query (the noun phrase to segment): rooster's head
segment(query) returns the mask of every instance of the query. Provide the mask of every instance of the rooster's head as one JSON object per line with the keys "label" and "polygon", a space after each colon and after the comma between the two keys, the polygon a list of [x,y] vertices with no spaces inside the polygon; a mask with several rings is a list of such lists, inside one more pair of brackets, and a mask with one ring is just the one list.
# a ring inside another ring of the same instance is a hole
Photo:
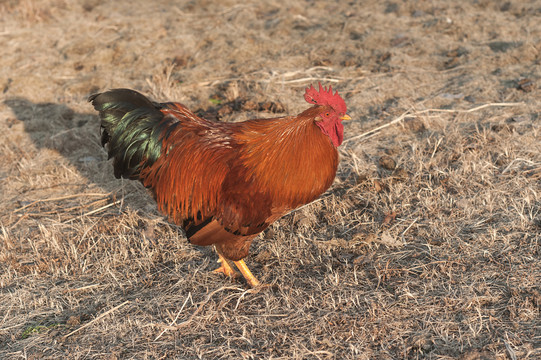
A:
{"label": "rooster's head", "polygon": [[347,109],[345,102],[337,92],[333,94],[332,87],[329,86],[328,90],[319,83],[319,90],[316,90],[312,85],[308,88],[307,88],[304,96],[306,101],[309,103],[317,105],[320,110],[319,115],[315,117],[316,124],[320,127],[321,131],[329,137],[334,146],[338,147],[343,142],[343,129],[342,120],[351,120],[351,117],[346,113]]}

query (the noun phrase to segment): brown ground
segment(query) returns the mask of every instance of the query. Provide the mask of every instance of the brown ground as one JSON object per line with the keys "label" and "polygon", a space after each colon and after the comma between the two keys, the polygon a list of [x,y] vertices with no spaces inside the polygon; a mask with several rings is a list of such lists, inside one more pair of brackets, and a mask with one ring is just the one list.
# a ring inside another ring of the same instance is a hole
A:
{"label": "brown ground", "polygon": [[[415,358],[510,359],[541,358],[541,90],[541,3],[537,1],[372,1],[351,5],[308,1],[270,2],[244,1],[167,1],[149,2],[86,0],[5,0],[0,3],[0,190],[0,359],[162,359],[166,358],[381,359]],[[216,265],[212,249],[189,246],[180,230],[160,217],[150,196],[138,183],[115,179],[99,140],[97,116],[85,99],[93,92],[116,87],[136,88],[158,101],[177,100],[205,114],[228,122],[277,113],[294,114],[306,108],[302,88],[319,80],[341,90],[354,120],[347,124],[339,172],[333,187],[318,201],[279,220],[256,241],[247,262],[269,289],[253,292],[241,281],[232,281],[210,272]],[[362,134],[395,119],[402,119],[368,137]]]}

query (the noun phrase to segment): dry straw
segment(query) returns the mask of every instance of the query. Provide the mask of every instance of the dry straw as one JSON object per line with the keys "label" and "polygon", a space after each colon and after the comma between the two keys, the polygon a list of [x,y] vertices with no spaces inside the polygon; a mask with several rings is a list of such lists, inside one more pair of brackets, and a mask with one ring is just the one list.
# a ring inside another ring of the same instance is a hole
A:
{"label": "dry straw", "polygon": [[524,106],[524,103],[488,103],[469,109],[465,110],[459,109],[428,109],[416,111],[410,109],[388,123],[384,124],[364,133],[354,136],[343,141],[344,144],[354,140],[357,140],[363,138],[368,138],[375,135],[382,130],[388,127],[398,123],[403,120],[407,118],[415,118],[423,114],[440,112],[441,113],[470,113],[478,111],[486,108],[493,107],[509,107]]}

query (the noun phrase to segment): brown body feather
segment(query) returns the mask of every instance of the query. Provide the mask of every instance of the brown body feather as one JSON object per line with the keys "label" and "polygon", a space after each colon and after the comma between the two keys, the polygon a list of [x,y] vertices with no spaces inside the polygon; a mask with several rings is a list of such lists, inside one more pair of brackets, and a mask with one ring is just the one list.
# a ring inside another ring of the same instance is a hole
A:
{"label": "brown body feather", "polygon": [[175,117],[175,127],[163,139],[161,156],[150,166],[141,170],[140,178],[144,185],[152,189],[160,210],[169,216],[171,220],[183,226],[191,242],[200,245],[215,244],[225,257],[231,260],[238,260],[247,256],[252,239],[276,220],[291,210],[316,199],[332,184],[338,165],[338,152],[329,139],[317,126],[314,119],[321,110],[317,105],[294,117],[251,120],[239,123],[215,123],[199,118],[180,104],[171,103],[161,110],[165,118]]}

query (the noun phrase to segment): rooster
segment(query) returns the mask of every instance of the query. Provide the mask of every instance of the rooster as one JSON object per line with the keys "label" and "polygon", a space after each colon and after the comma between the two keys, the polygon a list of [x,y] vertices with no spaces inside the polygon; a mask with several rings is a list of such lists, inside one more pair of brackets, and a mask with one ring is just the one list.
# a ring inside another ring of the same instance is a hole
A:
{"label": "rooster", "polygon": [[90,96],[89,100],[101,117],[101,144],[107,147],[109,158],[113,158],[114,176],[141,181],[143,185],[151,190],[160,211],[168,216],[169,220],[182,227],[191,243],[204,246],[214,245],[221,265],[216,271],[232,277],[237,275],[233,263],[238,269],[251,287],[261,285],[243,261],[254,238],[276,220],[299,206],[312,202],[329,188],[335,177],[339,160],[337,148],[343,141],[343,120],[350,120],[344,100],[336,92],[319,84],[319,91],[311,85],[305,92],[304,97],[312,106],[298,115],[267,119],[257,119],[234,123],[212,122],[197,116],[181,103],[154,103],[134,90],[116,89]]}

